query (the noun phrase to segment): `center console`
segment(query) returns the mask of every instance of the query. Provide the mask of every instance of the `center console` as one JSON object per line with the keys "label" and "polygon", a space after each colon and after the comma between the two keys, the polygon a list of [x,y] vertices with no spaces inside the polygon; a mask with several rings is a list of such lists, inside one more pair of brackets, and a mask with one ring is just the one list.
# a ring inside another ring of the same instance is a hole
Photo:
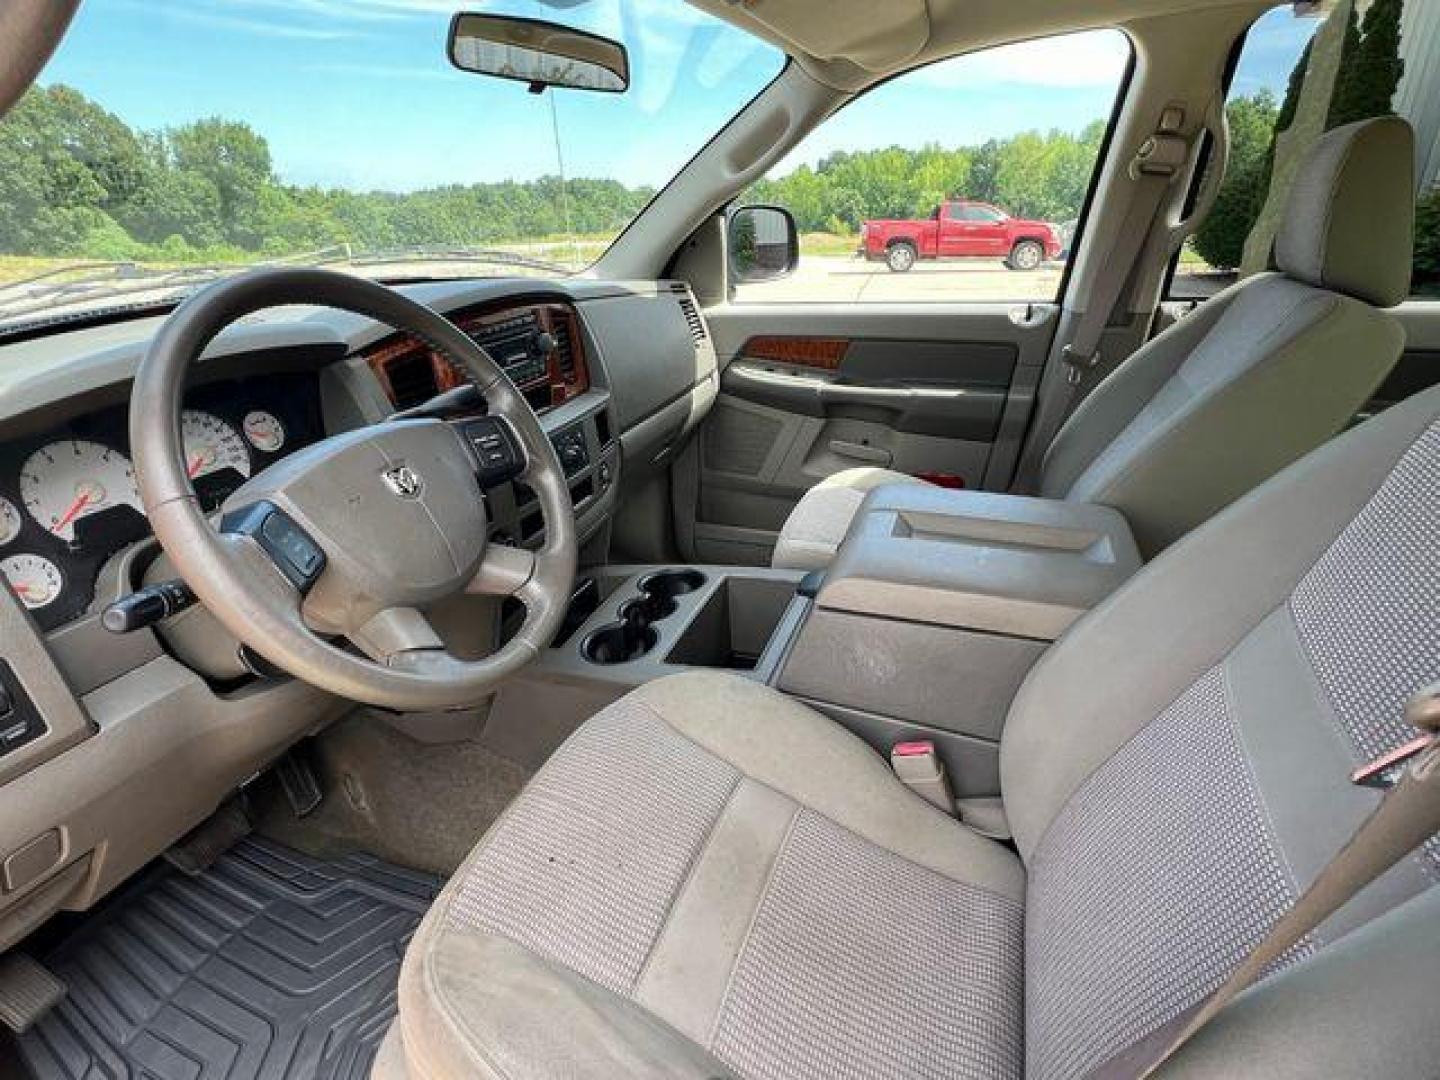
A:
{"label": "center console", "polygon": [[535,667],[547,674],[605,684],[621,693],[659,677],[696,667],[730,669],[764,681],[772,678],[807,604],[797,602],[797,588],[803,575],[795,571],[709,566],[682,567],[606,567],[583,575],[578,581],[567,621]]}
{"label": "center console", "polygon": [[1006,714],[1026,674],[1054,640],[1140,568],[1141,560],[1125,519],[1113,510],[1088,504],[901,485],[879,488],[868,497],[835,561],[821,580],[797,571],[728,566],[616,566],[587,571],[578,579],[566,622],[548,650],[502,690],[490,715],[490,737],[514,760],[538,765],[564,736],[605,705],[652,679],[696,668],[723,668],[774,686],[833,718],[886,754],[898,742],[930,740],[946,764],[957,797],[972,799],[999,793],[999,741]]}
{"label": "center console", "polygon": [[999,792],[998,744],[1005,717],[1019,685],[1041,655],[1075,620],[1106,597],[1140,567],[1141,560],[1125,519],[1112,509],[1087,504],[975,492],[962,494],[916,484],[878,488],[867,500],[817,594],[775,680],[779,688],[814,705],[885,751],[899,741],[930,739],[946,762],[958,796]]}

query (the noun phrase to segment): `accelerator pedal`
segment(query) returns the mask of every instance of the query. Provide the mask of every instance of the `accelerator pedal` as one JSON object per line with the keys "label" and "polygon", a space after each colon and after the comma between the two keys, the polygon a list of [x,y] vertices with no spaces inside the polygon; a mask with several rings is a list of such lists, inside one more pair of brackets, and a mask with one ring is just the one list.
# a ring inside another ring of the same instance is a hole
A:
{"label": "accelerator pedal", "polygon": [[189,833],[164,853],[164,858],[175,868],[188,876],[197,876],[209,868],[227,851],[251,832],[252,826],[241,799],[237,797],[226,802],[208,819]]}
{"label": "accelerator pedal", "polygon": [[67,985],[45,967],[24,953],[11,952],[0,956],[0,1023],[16,1034],[22,1034],[63,999],[68,991]]}

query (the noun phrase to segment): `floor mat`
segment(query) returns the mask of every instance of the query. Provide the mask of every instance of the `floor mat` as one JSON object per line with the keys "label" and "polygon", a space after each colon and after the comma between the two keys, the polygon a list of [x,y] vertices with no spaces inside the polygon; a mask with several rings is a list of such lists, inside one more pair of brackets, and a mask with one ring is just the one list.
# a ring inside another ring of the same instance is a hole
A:
{"label": "floor mat", "polygon": [[333,724],[311,744],[312,756],[326,798],[315,811],[299,819],[277,789],[258,784],[253,802],[257,832],[320,859],[354,851],[366,851],[441,875],[452,874],[531,777],[530,771],[471,740],[429,745],[402,734],[370,714],[361,713]]}
{"label": "floor mat", "polygon": [[380,1041],[395,1014],[397,977],[404,948],[440,887],[439,880],[359,854],[322,862],[268,840],[251,838],[235,846],[203,874],[190,878],[166,867],[154,871],[90,919],[45,961],[70,985],[68,998],[20,1041],[20,1048],[37,1080],[124,1078],[148,1080],[366,1078]]}

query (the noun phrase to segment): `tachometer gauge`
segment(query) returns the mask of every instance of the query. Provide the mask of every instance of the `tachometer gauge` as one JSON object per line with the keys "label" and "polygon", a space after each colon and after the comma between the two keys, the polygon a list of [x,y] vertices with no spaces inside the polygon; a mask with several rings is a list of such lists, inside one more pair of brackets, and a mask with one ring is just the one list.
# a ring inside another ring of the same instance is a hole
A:
{"label": "tachometer gauge", "polygon": [[19,533],[23,523],[20,512],[8,499],[0,498],[0,547],[7,544],[14,540]]}
{"label": "tachometer gauge", "polygon": [[122,453],[96,443],[82,440],[70,440],[49,444],[33,452],[20,469],[20,495],[25,508],[40,525],[67,542],[75,540],[75,521],[109,508],[127,505],[140,511],[140,502],[130,462]]}
{"label": "tachometer gauge", "polygon": [[279,451],[284,444],[286,434],[281,421],[271,413],[263,410],[249,412],[243,419],[244,435],[255,448],[265,453],[274,453]]}
{"label": "tachometer gauge", "polygon": [[252,472],[249,453],[239,434],[232,425],[210,413],[187,409],[181,413],[181,430],[188,476],[193,479],[231,468],[247,480]]}
{"label": "tachometer gauge", "polygon": [[31,609],[43,608],[51,603],[59,596],[63,586],[63,578],[60,571],[52,562],[38,555],[23,553],[5,558],[0,564],[0,572],[26,608]]}

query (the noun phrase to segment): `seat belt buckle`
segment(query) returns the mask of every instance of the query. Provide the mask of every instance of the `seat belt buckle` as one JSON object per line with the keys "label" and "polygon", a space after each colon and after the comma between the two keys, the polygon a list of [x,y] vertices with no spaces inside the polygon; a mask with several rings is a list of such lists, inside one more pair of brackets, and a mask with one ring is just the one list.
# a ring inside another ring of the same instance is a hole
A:
{"label": "seat belt buckle", "polygon": [[1358,786],[1384,790],[1388,790],[1396,785],[1408,764],[1432,748],[1440,748],[1440,733],[1430,732],[1418,736],[1352,772],[1350,781]]}
{"label": "seat belt buckle", "polygon": [[891,766],[898,779],[914,792],[947,814],[954,817],[955,807],[952,791],[943,761],[939,757],[933,742],[928,740],[915,740],[893,744],[890,756]]}

